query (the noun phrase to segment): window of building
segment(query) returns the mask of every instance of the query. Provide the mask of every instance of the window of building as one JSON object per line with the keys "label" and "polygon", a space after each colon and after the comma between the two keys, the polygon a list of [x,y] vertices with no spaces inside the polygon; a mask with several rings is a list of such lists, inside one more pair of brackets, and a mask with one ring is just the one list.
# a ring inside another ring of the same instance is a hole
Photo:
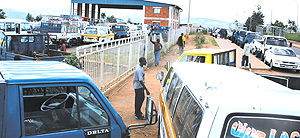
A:
{"label": "window of building", "polygon": [[160,14],[160,9],[162,8],[158,7],[155,7],[154,10],[155,15],[156,14]]}

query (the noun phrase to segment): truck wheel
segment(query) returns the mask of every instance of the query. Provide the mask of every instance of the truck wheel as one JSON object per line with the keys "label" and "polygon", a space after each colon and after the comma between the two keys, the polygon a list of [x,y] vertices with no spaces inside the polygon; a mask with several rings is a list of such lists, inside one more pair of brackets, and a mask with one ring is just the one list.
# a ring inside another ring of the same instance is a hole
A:
{"label": "truck wheel", "polygon": [[72,46],[72,41],[73,40],[69,41],[68,46],[68,48],[71,48]]}

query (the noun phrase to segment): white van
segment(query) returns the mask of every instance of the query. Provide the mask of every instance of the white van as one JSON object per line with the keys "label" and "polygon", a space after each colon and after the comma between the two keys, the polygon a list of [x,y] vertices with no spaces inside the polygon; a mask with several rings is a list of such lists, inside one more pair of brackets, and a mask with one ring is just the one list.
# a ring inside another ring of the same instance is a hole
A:
{"label": "white van", "polygon": [[114,40],[114,34],[111,30],[110,27],[96,26],[89,26],[84,29],[84,33],[82,35],[82,39],[84,43],[88,43],[103,42],[108,42]]}
{"label": "white van", "polygon": [[[159,111],[158,116],[159,136],[163,138],[256,138],[292,138],[299,137],[300,127],[300,93],[283,86],[250,72],[238,68],[212,64],[188,62],[175,62],[170,68],[162,85],[159,100]],[[159,78],[162,76],[160,71],[157,76]]]}
{"label": "white van", "polygon": [[130,37],[138,36],[139,35],[138,32],[138,27],[136,27],[138,26],[131,24],[126,25],[128,26],[127,36]]}

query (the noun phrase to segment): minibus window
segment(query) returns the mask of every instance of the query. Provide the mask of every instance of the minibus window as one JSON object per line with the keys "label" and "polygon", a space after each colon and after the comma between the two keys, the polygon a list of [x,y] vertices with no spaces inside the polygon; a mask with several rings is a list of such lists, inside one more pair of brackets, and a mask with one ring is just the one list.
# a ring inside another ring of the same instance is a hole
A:
{"label": "minibus window", "polygon": [[197,135],[198,130],[202,120],[203,112],[202,108],[196,101],[190,93],[188,89],[185,87],[184,87],[177,104],[176,109],[174,115],[173,121],[172,121],[176,136],[176,137],[187,138],[195,138]]}
{"label": "minibus window", "polygon": [[172,78],[170,86],[167,92],[166,102],[169,109],[169,111],[172,119],[173,115],[174,107],[178,97],[180,91],[182,86],[182,81],[178,76],[177,74],[174,74],[173,78]]}
{"label": "minibus window", "polygon": [[170,79],[172,75],[171,75],[173,71],[173,67],[171,67],[168,72],[166,76],[162,87],[165,87],[169,85],[170,81]]}

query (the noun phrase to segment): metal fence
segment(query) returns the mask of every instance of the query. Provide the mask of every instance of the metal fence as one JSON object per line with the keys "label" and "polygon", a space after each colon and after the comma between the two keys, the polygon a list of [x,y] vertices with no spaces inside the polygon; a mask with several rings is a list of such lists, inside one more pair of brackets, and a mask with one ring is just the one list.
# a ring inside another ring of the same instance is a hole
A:
{"label": "metal fence", "polygon": [[[162,51],[167,53],[167,51],[172,45],[176,43],[177,39],[180,35],[182,33],[186,34],[187,28],[185,27],[180,29],[174,30],[170,30],[167,36],[163,37],[163,35],[144,36],[140,36],[120,39],[116,40],[106,43],[96,43],[78,47],[76,49],[76,55],[80,60],[83,65],[83,71],[87,73],[92,78],[94,82],[98,87],[104,93],[111,88],[116,84],[131,75],[134,71],[135,66],[139,64],[138,60],[141,57],[145,57],[148,63],[147,66],[150,66],[154,64],[154,47],[150,40],[156,41],[158,37],[163,45]],[[195,30],[194,28],[190,30]]]}

